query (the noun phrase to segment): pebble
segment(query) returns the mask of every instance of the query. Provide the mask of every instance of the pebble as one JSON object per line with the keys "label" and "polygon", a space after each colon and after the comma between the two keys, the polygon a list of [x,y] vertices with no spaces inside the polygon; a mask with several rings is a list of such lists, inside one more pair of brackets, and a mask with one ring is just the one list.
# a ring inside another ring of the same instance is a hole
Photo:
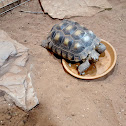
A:
{"label": "pebble", "polygon": [[86,73],[84,72],[81,74],[84,75]]}
{"label": "pebble", "polygon": [[71,63],[69,63],[70,68],[71,67]]}
{"label": "pebble", "polygon": [[12,119],[11,118],[11,115],[7,115],[5,118],[8,120]]}
{"label": "pebble", "polygon": [[67,120],[72,120],[72,118],[68,117],[67,116]]}
{"label": "pebble", "polygon": [[124,112],[124,109],[121,109],[122,112]]}
{"label": "pebble", "polygon": [[84,117],[84,115],[81,116]]}
{"label": "pebble", "polygon": [[27,40],[24,40],[24,42],[27,42]]}
{"label": "pebble", "polygon": [[121,125],[123,124],[119,123],[120,126],[123,126]]}
{"label": "pebble", "polygon": [[95,68],[95,66],[92,67]]}
{"label": "pebble", "polygon": [[110,105],[107,104],[106,106],[108,107]]}
{"label": "pebble", "polygon": [[4,125],[4,121],[1,120],[0,123],[2,125]]}
{"label": "pebble", "polygon": [[94,92],[97,93],[97,91]]}
{"label": "pebble", "polygon": [[68,85],[66,85],[66,88],[68,88]]}
{"label": "pebble", "polygon": [[75,116],[74,112],[73,114],[72,112],[71,116]]}

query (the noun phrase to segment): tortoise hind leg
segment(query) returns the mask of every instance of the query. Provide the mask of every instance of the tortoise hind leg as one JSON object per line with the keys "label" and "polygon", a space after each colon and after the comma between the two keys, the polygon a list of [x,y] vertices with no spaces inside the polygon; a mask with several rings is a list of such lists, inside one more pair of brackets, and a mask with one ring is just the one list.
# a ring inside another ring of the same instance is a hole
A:
{"label": "tortoise hind leg", "polygon": [[88,60],[87,60],[81,64],[78,68],[78,71],[81,76],[82,74],[82,73],[90,67],[90,64]]}
{"label": "tortoise hind leg", "polygon": [[48,48],[48,45],[49,41],[45,40],[43,40],[41,46],[45,48]]}

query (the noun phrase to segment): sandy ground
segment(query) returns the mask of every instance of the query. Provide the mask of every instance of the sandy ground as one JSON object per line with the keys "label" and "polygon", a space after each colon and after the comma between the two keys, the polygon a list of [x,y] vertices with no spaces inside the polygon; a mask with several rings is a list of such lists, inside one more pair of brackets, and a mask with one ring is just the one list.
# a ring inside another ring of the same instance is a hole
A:
{"label": "sandy ground", "polygon": [[[0,125],[11,126],[73,126],[126,126],[126,64],[125,66],[126,60],[126,0],[109,0],[113,7],[113,10],[101,12],[96,15],[92,17],[75,17],[71,19],[76,21],[90,29],[99,37],[108,41],[115,47],[118,56],[116,65],[114,69],[107,75],[99,79],[93,80],[80,80],[73,77],[65,72],[62,66],[60,58],[58,59],[45,49],[40,46],[42,40],[45,39],[52,26],[56,23],[61,21],[57,19],[52,19],[47,15],[22,13],[18,11],[22,10],[37,11],[41,11],[37,0],[34,0],[26,4],[17,8],[11,12],[0,18],[0,28],[8,33],[11,37],[24,45],[30,49],[29,52],[30,55],[29,62],[33,64],[34,81],[34,87],[40,102],[40,105],[35,108],[27,113],[12,105],[4,99],[0,102]],[[4,94],[0,94],[1,98]]]}

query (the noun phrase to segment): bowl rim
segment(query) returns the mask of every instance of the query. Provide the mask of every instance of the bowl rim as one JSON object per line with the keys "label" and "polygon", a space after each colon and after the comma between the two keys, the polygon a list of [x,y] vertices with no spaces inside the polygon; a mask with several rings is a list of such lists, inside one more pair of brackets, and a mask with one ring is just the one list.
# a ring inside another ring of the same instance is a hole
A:
{"label": "bowl rim", "polygon": [[88,76],[90,77],[86,76],[81,76],[74,73],[69,69],[67,68],[65,59],[62,59],[62,64],[64,68],[68,73],[77,78],[80,79],[90,80],[99,78],[104,76],[110,72],[114,67],[116,63],[117,59],[117,56],[115,48],[108,42],[105,40],[101,39],[101,42],[105,42],[106,43],[112,48],[114,55],[114,59],[112,64],[104,73],[94,76]]}

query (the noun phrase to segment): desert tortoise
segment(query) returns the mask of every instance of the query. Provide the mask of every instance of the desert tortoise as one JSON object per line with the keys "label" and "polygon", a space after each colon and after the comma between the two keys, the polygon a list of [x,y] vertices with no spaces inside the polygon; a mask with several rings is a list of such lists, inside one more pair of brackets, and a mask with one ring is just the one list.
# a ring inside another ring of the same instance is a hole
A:
{"label": "desert tortoise", "polygon": [[79,74],[81,74],[86,70],[88,69],[91,63],[98,61],[99,57],[100,54],[105,51],[106,47],[101,42],[100,44],[100,40],[93,32],[82,26],[78,23],[73,21],[67,20],[63,20],[62,22],[53,26],[47,38],[47,39],[42,42],[42,46],[53,51],[55,53],[61,56],[65,59],[69,59],[67,60],[72,61],[78,62],[82,61],[82,64],[79,65],[78,70]]}

